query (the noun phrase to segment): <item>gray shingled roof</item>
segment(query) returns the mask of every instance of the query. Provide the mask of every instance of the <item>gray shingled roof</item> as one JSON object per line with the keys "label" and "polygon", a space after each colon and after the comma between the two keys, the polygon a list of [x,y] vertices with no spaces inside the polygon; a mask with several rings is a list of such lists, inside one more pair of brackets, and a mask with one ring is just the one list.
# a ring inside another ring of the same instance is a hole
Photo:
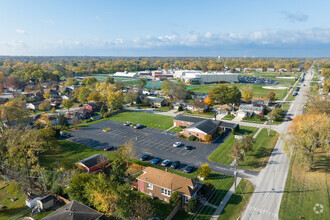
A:
{"label": "gray shingled roof", "polygon": [[65,205],[49,215],[42,219],[45,220],[94,220],[102,216],[102,214],[91,208],[76,201],[72,201],[71,203]]}
{"label": "gray shingled roof", "polygon": [[208,119],[204,120],[203,120],[199,122],[192,124],[194,125],[189,126],[189,128],[196,128],[208,134],[219,126],[220,122],[221,121],[216,121]]}
{"label": "gray shingled roof", "polygon": [[101,154],[96,154],[94,155],[93,155],[78,162],[76,163],[80,163],[84,165],[89,168],[90,168],[100,163],[107,161],[108,159],[105,155]]}
{"label": "gray shingled roof", "polygon": [[234,128],[238,125],[234,123],[224,122],[226,121],[221,121],[220,126],[221,127],[233,129]]}

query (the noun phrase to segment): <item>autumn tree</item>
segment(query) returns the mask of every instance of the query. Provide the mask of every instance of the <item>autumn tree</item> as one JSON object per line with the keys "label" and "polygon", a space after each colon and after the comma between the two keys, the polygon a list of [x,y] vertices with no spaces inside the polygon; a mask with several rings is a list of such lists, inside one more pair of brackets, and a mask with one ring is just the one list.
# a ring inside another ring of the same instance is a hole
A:
{"label": "autumn tree", "polygon": [[90,93],[87,99],[88,101],[92,101],[99,102],[102,98],[101,94],[97,91],[94,91]]}
{"label": "autumn tree", "polygon": [[88,198],[91,196],[86,194],[86,190],[89,182],[93,177],[94,176],[86,173],[82,173],[74,175],[68,187],[65,191],[69,196],[70,200],[75,200],[81,202],[85,204],[88,204]]}
{"label": "autumn tree", "polygon": [[268,95],[267,97],[270,101],[271,102],[275,101],[276,100],[275,96],[276,96],[275,92],[271,91]]}
{"label": "autumn tree", "polygon": [[171,193],[170,200],[170,204],[174,206],[174,207],[179,205],[180,203],[181,205],[182,197],[182,196],[180,192],[179,191],[175,191]]}
{"label": "autumn tree", "polygon": [[124,95],[124,100],[126,103],[130,103],[131,107],[134,103],[134,101],[135,103],[138,97],[138,93],[136,92],[130,92],[132,91],[129,92]]}
{"label": "autumn tree", "polygon": [[147,82],[147,80],[143,78],[142,78],[138,80],[137,83],[139,88],[141,89],[146,86]]}
{"label": "autumn tree", "polygon": [[204,100],[204,101],[207,105],[211,105],[212,101],[210,99],[208,95]]}
{"label": "autumn tree", "polygon": [[40,134],[40,136],[44,141],[44,147],[48,149],[49,150],[53,147],[55,147],[57,143],[56,136],[56,131],[51,127],[46,127],[39,130]]}
{"label": "autumn tree", "polygon": [[69,77],[68,77],[65,83],[66,86],[77,85],[79,84],[77,80],[77,79]]}
{"label": "autumn tree", "polygon": [[74,104],[72,100],[70,99],[65,99],[67,100],[63,100],[62,103],[63,107],[67,109],[69,113],[69,109],[73,107]]}
{"label": "autumn tree", "polygon": [[315,153],[317,149],[321,149],[326,152],[329,152],[329,144],[328,133],[330,129],[330,120],[328,116],[324,114],[317,115],[309,114],[304,114],[295,117],[292,121],[292,123],[288,129],[289,139],[286,141],[285,148],[289,156],[292,152],[299,162],[302,167],[307,167],[310,171],[313,167],[314,163],[314,159]]}
{"label": "autumn tree", "polygon": [[117,91],[116,93],[112,92],[109,93],[107,97],[108,106],[112,109],[115,110],[119,110],[123,108],[124,95],[123,94],[121,91]]}
{"label": "autumn tree", "polygon": [[50,103],[51,102],[45,101],[41,103],[40,103],[38,108],[39,108],[40,111],[44,111],[48,110],[52,107]]}
{"label": "autumn tree", "polygon": [[215,87],[210,91],[209,96],[208,96],[212,103],[217,102],[215,103],[227,104],[231,104],[240,102],[241,94],[237,87],[235,86],[229,88],[227,85],[221,85],[216,87]]}
{"label": "autumn tree", "polygon": [[50,91],[48,91],[43,94],[44,99],[50,99],[51,97]]}
{"label": "autumn tree", "polygon": [[82,84],[85,85],[89,85],[90,86],[96,83],[97,83],[97,79],[94,77],[86,77],[82,80]]}
{"label": "autumn tree", "polygon": [[197,171],[198,175],[199,176],[203,178],[205,178],[209,176],[211,172],[211,168],[210,168],[208,163],[204,163],[206,164],[202,164]]}
{"label": "autumn tree", "polygon": [[252,86],[247,86],[248,87],[244,87],[242,90],[242,100],[248,103],[250,103],[254,95],[253,88]]}
{"label": "autumn tree", "polygon": [[115,82],[113,77],[107,77],[105,81],[106,84],[114,84]]}

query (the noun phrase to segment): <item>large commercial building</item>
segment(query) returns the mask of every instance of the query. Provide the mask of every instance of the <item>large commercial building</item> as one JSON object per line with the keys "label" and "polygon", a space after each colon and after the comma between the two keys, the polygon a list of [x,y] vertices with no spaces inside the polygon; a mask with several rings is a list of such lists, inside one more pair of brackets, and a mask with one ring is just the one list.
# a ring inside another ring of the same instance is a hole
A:
{"label": "large commercial building", "polygon": [[113,75],[111,76],[115,77],[119,77],[134,78],[138,76],[138,75],[137,73],[125,71],[126,72],[117,72]]}
{"label": "large commercial building", "polygon": [[175,75],[174,73],[175,78],[179,78],[180,79],[184,82],[190,84],[205,84],[222,82],[226,82],[235,83],[239,82],[238,78],[238,74],[231,73],[217,72],[202,72],[191,70],[178,70],[180,71],[175,71]]}

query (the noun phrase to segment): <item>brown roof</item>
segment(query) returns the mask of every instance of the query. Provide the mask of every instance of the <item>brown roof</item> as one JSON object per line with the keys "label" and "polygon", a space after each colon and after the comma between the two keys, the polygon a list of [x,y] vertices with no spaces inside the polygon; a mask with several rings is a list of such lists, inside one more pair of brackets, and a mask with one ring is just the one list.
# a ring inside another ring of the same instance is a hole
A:
{"label": "brown roof", "polygon": [[226,108],[230,109],[234,106],[230,105],[224,104],[226,105],[214,105],[213,108]]}
{"label": "brown roof", "polygon": [[257,98],[252,98],[252,100],[256,100],[269,101],[269,99],[268,98],[264,98],[261,97]]}
{"label": "brown roof", "polygon": [[191,197],[203,184],[188,178],[187,178],[177,175],[151,167],[148,167],[143,170],[144,174],[140,175],[137,179],[155,185],[172,190],[173,191],[178,191],[186,195]]}

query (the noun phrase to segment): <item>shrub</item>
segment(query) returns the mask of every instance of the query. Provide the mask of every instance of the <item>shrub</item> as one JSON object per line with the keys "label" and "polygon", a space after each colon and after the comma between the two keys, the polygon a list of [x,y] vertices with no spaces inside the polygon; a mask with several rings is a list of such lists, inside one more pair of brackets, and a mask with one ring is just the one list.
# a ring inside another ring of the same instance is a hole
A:
{"label": "shrub", "polygon": [[198,204],[198,200],[195,198],[191,198],[188,202],[188,211],[194,213],[196,211]]}
{"label": "shrub", "polygon": [[183,111],[183,108],[181,104],[178,108],[178,111]]}
{"label": "shrub", "polygon": [[199,176],[203,178],[205,178],[209,176],[211,172],[211,168],[210,168],[208,163],[204,163],[206,164],[202,164],[197,171],[198,175]]}
{"label": "shrub", "polygon": [[211,142],[213,139],[212,135],[207,135],[206,134],[205,139],[207,142]]}
{"label": "shrub", "polygon": [[181,193],[177,191],[174,191],[171,195],[170,200],[170,204],[174,206],[176,206],[180,204],[181,204]]}
{"label": "shrub", "polygon": [[183,129],[187,127],[186,126],[180,125],[179,127]]}
{"label": "shrub", "polygon": [[194,141],[198,138],[193,135],[190,135],[187,139],[190,141]]}

